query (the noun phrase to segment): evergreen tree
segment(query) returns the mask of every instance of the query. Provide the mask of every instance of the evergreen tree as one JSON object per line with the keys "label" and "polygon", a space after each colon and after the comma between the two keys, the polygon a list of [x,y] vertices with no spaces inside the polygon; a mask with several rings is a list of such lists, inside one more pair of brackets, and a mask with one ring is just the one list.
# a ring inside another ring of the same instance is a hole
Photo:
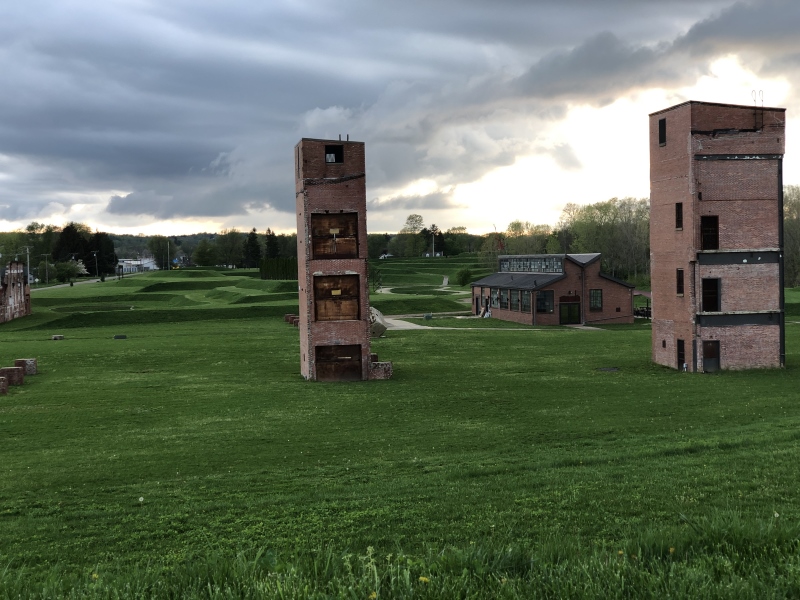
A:
{"label": "evergreen tree", "polygon": [[254,227],[248,234],[244,244],[244,266],[247,268],[251,268],[258,267],[261,256],[261,246],[258,237],[257,231]]}
{"label": "evergreen tree", "polygon": [[266,231],[266,235],[265,254],[266,258],[278,258],[280,254],[280,246],[278,242],[276,234],[272,230],[268,228]]}

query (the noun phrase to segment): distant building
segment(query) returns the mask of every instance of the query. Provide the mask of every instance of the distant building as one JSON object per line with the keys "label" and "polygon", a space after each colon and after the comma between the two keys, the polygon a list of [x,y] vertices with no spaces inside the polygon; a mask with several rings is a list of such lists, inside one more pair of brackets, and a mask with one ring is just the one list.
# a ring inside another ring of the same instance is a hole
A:
{"label": "distant building", "polygon": [[480,316],[489,308],[492,317],[529,325],[548,325],[633,323],[633,286],[600,271],[600,253],[585,254],[542,254],[499,257],[499,271],[471,284],[472,290],[472,313]]}
{"label": "distant building", "polygon": [[11,261],[4,267],[0,269],[0,324],[31,314],[30,285],[28,281],[28,272],[23,261]]}
{"label": "distant building", "polygon": [[785,143],[785,109],[689,101],[649,115],[650,147],[651,211],[652,356],[654,363],[690,371],[783,366],[785,358],[783,276],[783,198],[782,165]]}
{"label": "distant building", "polygon": [[158,270],[158,267],[154,258],[149,258],[145,257],[140,259],[118,259],[117,271],[120,271],[125,274],[144,272]]}

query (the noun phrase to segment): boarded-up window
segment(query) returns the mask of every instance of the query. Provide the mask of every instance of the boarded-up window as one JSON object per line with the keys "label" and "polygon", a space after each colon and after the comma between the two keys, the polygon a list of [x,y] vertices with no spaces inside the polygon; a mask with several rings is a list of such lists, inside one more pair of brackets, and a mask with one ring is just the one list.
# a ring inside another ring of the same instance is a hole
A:
{"label": "boarded-up window", "polygon": [[357,381],[362,379],[361,345],[333,345],[331,346],[315,346],[316,376],[318,381]]}
{"label": "boarded-up window", "polygon": [[314,277],[314,289],[315,321],[359,320],[360,316],[360,288],[358,275],[343,275],[339,276],[320,276]]}
{"label": "boarded-up window", "polygon": [[312,258],[319,259],[358,258],[358,213],[340,213],[328,214],[311,214],[311,226]]}

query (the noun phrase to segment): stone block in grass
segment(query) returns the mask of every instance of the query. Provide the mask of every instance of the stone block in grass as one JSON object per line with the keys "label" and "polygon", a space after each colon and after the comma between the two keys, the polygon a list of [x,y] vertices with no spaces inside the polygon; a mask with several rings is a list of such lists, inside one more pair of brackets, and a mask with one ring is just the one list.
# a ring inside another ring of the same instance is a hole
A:
{"label": "stone block in grass", "polygon": [[15,367],[20,367],[24,369],[24,375],[36,375],[38,372],[38,363],[36,358],[24,358],[22,359],[17,359],[14,361]]}
{"label": "stone block in grass", "polygon": [[5,377],[9,386],[20,386],[24,384],[24,378],[25,372],[22,367],[4,367],[0,369],[0,377]]}

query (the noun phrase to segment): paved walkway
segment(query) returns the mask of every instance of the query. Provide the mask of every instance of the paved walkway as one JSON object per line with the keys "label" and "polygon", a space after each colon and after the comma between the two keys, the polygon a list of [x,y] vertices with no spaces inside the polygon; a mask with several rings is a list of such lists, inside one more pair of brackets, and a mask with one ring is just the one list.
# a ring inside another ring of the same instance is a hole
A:
{"label": "paved walkway", "polygon": [[[423,315],[393,315],[383,317],[387,326],[387,330],[431,330],[435,329],[440,330],[462,330],[473,331],[477,330],[492,331],[544,331],[545,329],[534,328],[486,327],[431,327],[403,320],[409,318],[423,318]],[[600,331],[600,328],[582,325],[569,325],[568,328],[589,331]],[[476,319],[479,317],[459,317],[467,319]],[[454,313],[435,313],[439,316]]]}
{"label": "paved walkway", "polygon": [[[69,287],[69,283],[64,284],[50,285],[44,287],[31,287],[31,293],[42,290],[47,290],[60,288]],[[90,283],[96,283],[100,281],[100,279],[89,279],[87,280],[81,280],[73,282],[76,285],[80,285]]]}

